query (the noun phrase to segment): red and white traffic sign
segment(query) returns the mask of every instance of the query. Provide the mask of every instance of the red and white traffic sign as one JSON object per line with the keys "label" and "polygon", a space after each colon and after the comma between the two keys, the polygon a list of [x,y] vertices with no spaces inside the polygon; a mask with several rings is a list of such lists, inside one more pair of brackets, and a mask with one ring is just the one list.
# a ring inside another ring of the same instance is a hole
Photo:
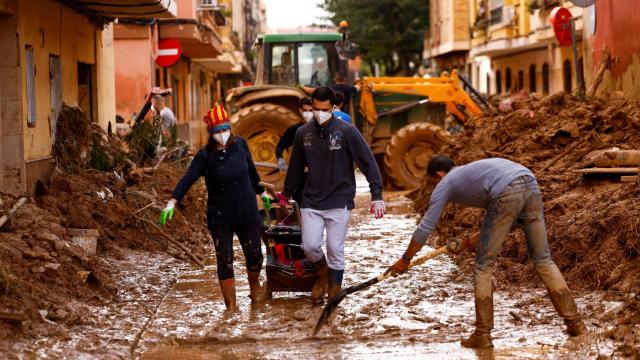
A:
{"label": "red and white traffic sign", "polygon": [[179,41],[175,39],[164,39],[159,41],[158,46],[158,54],[155,60],[158,65],[162,67],[168,67],[172,66],[178,62],[182,54],[182,47]]}
{"label": "red and white traffic sign", "polygon": [[562,7],[557,7],[552,10],[549,19],[549,21],[553,28],[556,37],[558,41],[561,46],[565,46],[572,45],[571,28],[572,24],[571,23],[572,15],[570,11],[566,8]]}

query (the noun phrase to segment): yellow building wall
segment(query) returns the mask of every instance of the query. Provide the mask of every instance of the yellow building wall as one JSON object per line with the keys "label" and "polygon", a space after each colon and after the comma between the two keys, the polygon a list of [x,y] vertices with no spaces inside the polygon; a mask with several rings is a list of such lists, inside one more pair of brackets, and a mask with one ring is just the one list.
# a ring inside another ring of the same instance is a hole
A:
{"label": "yellow building wall", "polygon": [[[542,68],[546,62],[549,66],[549,93],[553,93],[565,90],[564,89],[563,63],[567,60],[571,62],[572,89],[577,88],[577,80],[573,65],[573,55],[570,47],[560,47],[552,45],[548,48],[527,51],[507,56],[495,58],[491,60],[491,93],[496,93],[496,74],[498,70],[501,72],[502,88],[502,93],[507,93],[506,82],[506,71],[508,67],[511,72],[511,83],[514,88],[517,84],[519,71],[524,71],[524,80],[522,89],[529,91],[530,87],[529,73],[531,65],[535,65],[536,71],[536,93],[543,93]],[[578,53],[581,54],[581,44],[579,44]],[[485,81],[481,75],[480,81]]]}
{"label": "yellow building wall", "polygon": [[469,41],[469,0],[453,0],[453,8],[454,12],[453,16],[454,20],[452,29],[453,31],[453,37],[452,35],[454,41]]}
{"label": "yellow building wall", "polygon": [[[59,56],[61,64],[62,94],[63,103],[78,106],[78,88],[77,84],[78,62],[96,65],[96,36],[102,33],[84,16],[59,2],[50,0],[20,1],[19,20],[18,26],[21,54],[21,64],[26,64],[25,45],[33,46],[36,74],[35,78],[36,106],[36,126],[28,126],[27,119],[26,67],[22,67],[23,116],[25,161],[37,159],[52,155],[52,143],[49,119],[51,108],[49,69],[49,55]],[[106,98],[101,112],[106,115],[114,111],[114,101]],[[94,81],[99,81],[95,75]]]}

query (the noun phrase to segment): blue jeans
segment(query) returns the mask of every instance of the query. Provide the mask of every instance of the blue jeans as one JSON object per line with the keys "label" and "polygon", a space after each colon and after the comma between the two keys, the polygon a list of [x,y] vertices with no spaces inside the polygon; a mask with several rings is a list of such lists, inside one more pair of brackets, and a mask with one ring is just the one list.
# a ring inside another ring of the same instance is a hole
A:
{"label": "blue jeans", "polygon": [[[474,271],[477,321],[477,327],[482,331],[489,331],[493,328],[492,285],[492,269],[506,237],[512,228],[517,225],[522,228],[524,232],[530,257],[534,263],[536,271],[544,283],[552,300],[553,305],[566,322],[572,322],[579,318],[573,297],[570,293],[563,277],[551,257],[547,239],[542,198],[537,181],[532,176],[521,176],[515,180],[501,193],[499,197],[491,201],[481,228]],[[478,303],[492,314],[478,314]]]}

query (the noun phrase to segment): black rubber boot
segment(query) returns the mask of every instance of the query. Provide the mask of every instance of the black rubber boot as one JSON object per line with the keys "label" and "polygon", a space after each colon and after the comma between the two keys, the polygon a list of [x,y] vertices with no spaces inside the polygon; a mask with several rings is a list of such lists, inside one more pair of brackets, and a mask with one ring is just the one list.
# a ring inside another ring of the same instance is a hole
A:
{"label": "black rubber boot", "polygon": [[341,287],[343,278],[344,270],[337,270],[329,268],[329,274],[328,297],[329,300],[333,298],[337,293],[341,291]]}

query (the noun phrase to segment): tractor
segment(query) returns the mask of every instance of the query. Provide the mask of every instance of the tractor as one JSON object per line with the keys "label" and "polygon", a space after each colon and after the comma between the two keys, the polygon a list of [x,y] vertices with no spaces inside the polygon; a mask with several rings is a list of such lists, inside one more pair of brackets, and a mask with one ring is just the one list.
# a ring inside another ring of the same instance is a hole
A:
{"label": "tractor", "polygon": [[[255,163],[263,165],[258,168],[262,179],[281,188],[285,174],[278,171],[276,166],[275,147],[286,128],[302,120],[298,110],[299,100],[305,96],[304,88],[331,85],[335,73],[348,74],[348,58],[354,58],[356,46],[349,42],[344,31],[342,33],[270,34],[260,36],[256,42],[258,57],[255,85],[232,89],[226,98],[232,112],[231,123],[235,133],[247,140]],[[468,85],[455,71],[449,76],[429,79],[396,77],[363,78],[355,83],[359,88],[359,93],[350,107],[355,124],[365,137],[380,164],[387,181],[399,188],[408,189],[419,186],[427,162],[448,140],[448,134],[444,128],[447,116],[456,118],[460,124],[481,111],[476,103],[483,100],[474,90],[475,101],[462,89]],[[290,154],[285,153],[286,161]]]}

